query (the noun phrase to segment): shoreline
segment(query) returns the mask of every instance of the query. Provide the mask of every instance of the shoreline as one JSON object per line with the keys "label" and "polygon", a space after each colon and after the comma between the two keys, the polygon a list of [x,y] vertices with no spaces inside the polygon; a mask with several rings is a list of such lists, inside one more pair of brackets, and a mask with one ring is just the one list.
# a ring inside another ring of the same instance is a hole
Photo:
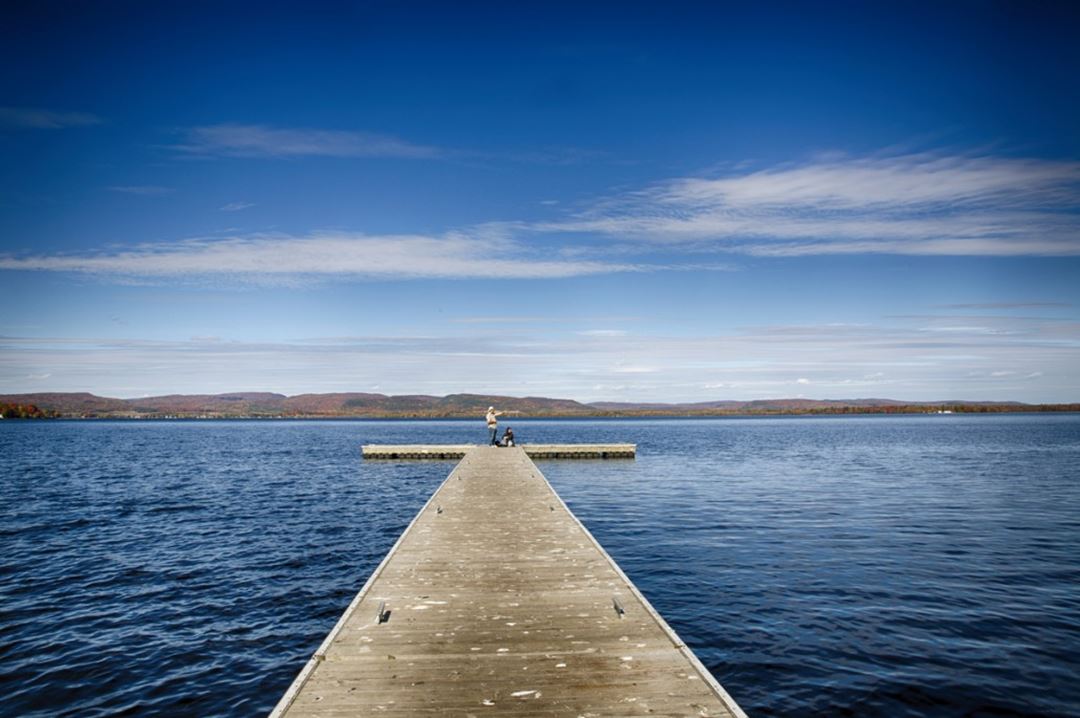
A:
{"label": "shoreline", "polygon": [[[515,417],[515,421],[549,420],[560,421],[593,421],[639,419],[675,420],[800,417],[889,416],[935,416],[1025,414],[1059,414],[1080,413],[1080,404],[1028,405],[1020,407],[980,406],[950,408],[946,410],[928,410],[924,407],[892,407],[808,410],[775,410],[712,412],[613,412],[590,414],[539,414]],[[437,415],[423,414],[236,414],[194,413],[96,413],[92,414],[66,414],[19,417],[6,417],[7,421],[284,421],[447,421],[474,422],[477,416],[457,414]]]}

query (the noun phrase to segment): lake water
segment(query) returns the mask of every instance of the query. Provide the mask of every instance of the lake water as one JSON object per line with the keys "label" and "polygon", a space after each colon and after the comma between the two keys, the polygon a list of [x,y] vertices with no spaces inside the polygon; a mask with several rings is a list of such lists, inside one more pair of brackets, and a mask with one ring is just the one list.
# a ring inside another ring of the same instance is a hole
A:
{"label": "lake water", "polygon": [[[560,495],[750,716],[1080,716],[1080,415],[933,416],[513,422],[520,441],[637,442],[638,460],[537,462]],[[269,711],[412,517],[452,468],[453,462],[363,462],[360,443],[477,442],[487,439],[483,422],[28,422],[2,421],[0,433],[4,472],[0,500],[0,714],[13,716],[260,715]]]}

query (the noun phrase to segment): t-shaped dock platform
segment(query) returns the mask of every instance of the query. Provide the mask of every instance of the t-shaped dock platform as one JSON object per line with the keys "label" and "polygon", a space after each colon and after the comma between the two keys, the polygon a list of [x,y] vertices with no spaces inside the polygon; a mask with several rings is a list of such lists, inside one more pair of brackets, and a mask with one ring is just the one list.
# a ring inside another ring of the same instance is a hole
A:
{"label": "t-shaped dock platform", "polygon": [[[551,459],[589,459],[634,458],[636,453],[636,444],[620,443],[618,444],[523,444],[519,446],[529,458]],[[464,457],[468,451],[480,447],[471,444],[449,445],[424,445],[364,445],[361,450],[365,459],[459,459]]]}

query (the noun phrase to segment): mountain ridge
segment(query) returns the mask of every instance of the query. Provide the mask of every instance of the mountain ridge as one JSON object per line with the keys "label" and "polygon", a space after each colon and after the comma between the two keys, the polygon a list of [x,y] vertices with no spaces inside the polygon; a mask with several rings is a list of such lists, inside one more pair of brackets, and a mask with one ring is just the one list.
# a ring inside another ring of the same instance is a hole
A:
{"label": "mountain ridge", "polygon": [[221,394],[176,394],[130,399],[103,397],[87,392],[42,392],[0,396],[0,404],[35,406],[51,415],[69,418],[158,418],[165,417],[244,418],[466,418],[482,416],[488,406],[495,406],[511,415],[542,417],[639,416],[707,416],[741,414],[851,413],[922,413],[947,410],[962,412],[1080,410],[1080,404],[1035,405],[1012,401],[978,401],[964,400],[910,401],[874,398],[838,399],[809,399],[801,398],[688,402],[581,402],[569,399],[461,393],[439,396],[417,394],[403,395],[358,392],[308,393],[290,396],[271,392],[232,392]]}

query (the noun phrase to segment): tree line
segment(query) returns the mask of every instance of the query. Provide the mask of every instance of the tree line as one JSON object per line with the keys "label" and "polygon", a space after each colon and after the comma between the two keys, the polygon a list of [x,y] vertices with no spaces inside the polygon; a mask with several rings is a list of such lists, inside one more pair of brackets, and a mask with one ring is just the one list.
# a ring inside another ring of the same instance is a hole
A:
{"label": "tree line", "polygon": [[0,415],[5,419],[26,419],[55,418],[59,416],[58,412],[51,410],[44,410],[33,404],[0,403]]}

